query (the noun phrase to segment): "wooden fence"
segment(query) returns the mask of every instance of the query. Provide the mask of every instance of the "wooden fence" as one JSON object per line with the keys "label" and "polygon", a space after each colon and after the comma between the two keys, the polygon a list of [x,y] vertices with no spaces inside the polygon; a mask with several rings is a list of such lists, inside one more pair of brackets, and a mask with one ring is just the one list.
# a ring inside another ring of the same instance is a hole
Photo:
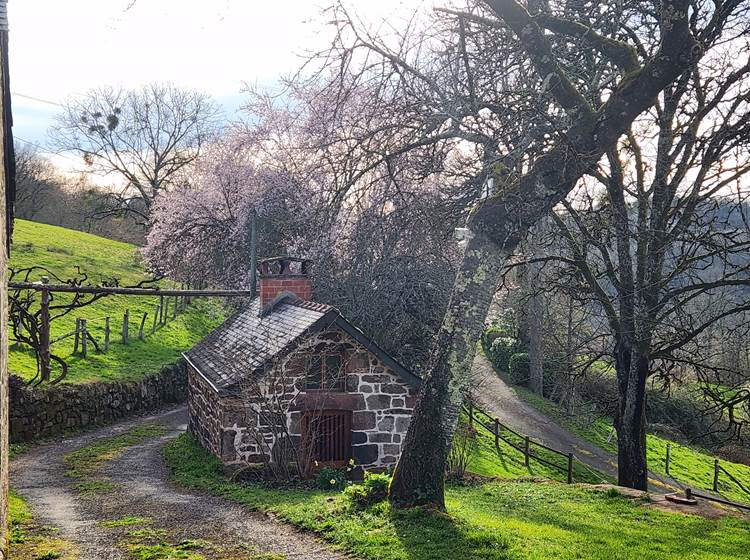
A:
{"label": "wooden fence", "polygon": [[[727,478],[744,493],[750,496],[750,489],[749,489],[721,464],[719,458],[714,458],[713,465],[712,488],[713,492],[719,492],[720,477],[723,472],[725,478]],[[665,471],[667,475],[674,478],[671,472],[671,467],[674,462],[672,452],[673,444],[667,442],[665,453]]]}
{"label": "wooden fence", "polygon": [[[499,449],[501,441],[522,454],[524,458],[524,465],[528,467],[533,460],[564,473],[569,484],[574,482],[573,471],[575,457],[573,453],[568,453],[555,449],[522,434],[503,424],[497,419],[474,405],[470,403],[465,408],[468,414],[470,428],[477,425],[489,432],[495,438],[495,447]],[[533,452],[537,449],[542,449],[564,459],[564,465],[558,464]]]}
{"label": "wooden fence", "polygon": [[[176,296],[168,297],[162,295],[155,307],[153,313],[153,320],[148,328],[147,326],[148,312],[144,312],[136,323],[131,321],[130,309],[126,309],[122,316],[120,332],[120,340],[122,344],[129,344],[133,337],[134,327],[137,327],[137,340],[144,340],[148,333],[153,334],[161,327],[174,319],[187,308],[190,300],[188,296]],[[88,354],[89,344],[93,345],[96,352],[108,353],[112,336],[112,326],[113,322],[110,316],[95,318],[76,318],[76,325],[74,330],[50,339],[49,346],[59,343],[69,338],[73,338],[73,353],[85,358]],[[101,323],[101,339],[97,340],[92,331],[91,324]]]}
{"label": "wooden fence", "polygon": [[[151,328],[152,334],[161,325],[165,324],[170,314],[170,298],[174,302],[171,309],[171,318],[177,317],[178,301],[189,302],[192,297],[254,297],[256,290],[207,290],[93,286],[78,286],[67,284],[52,285],[48,283],[48,279],[44,277],[41,282],[10,282],[8,288],[16,290],[32,290],[40,292],[40,339],[39,358],[41,381],[50,381],[50,346],[72,336],[76,338],[84,355],[88,350],[89,340],[98,348],[98,343],[92,337],[86,320],[82,323],[78,320],[75,330],[55,338],[53,342],[50,338],[50,294],[56,292],[67,293],[140,296],[157,296],[161,299],[155,310],[153,323]],[[122,340],[126,345],[130,339],[130,322],[129,311],[123,315]],[[109,348],[110,322],[105,318],[105,333],[103,347]],[[137,336],[143,337],[147,317],[145,313],[140,319]]]}

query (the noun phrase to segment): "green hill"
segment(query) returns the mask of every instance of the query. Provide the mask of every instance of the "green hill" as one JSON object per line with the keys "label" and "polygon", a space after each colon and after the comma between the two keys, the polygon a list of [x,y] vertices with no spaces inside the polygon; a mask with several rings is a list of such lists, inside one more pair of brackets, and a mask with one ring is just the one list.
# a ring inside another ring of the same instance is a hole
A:
{"label": "green hill", "polygon": [[[111,339],[108,353],[96,353],[90,343],[86,359],[73,354],[73,336],[53,344],[52,351],[64,359],[70,367],[66,383],[77,383],[101,380],[133,380],[158,370],[162,365],[173,362],[184,350],[189,348],[223,320],[225,313],[221,301],[197,299],[182,313],[168,323],[150,334],[159,297],[107,296],[86,307],[78,309],[52,322],[51,338],[75,330],[76,318],[87,318],[89,330],[97,341],[103,342],[105,317],[110,317]],[[15,270],[36,266],[45,267],[63,280],[85,274],[92,285],[117,279],[120,285],[132,285],[147,278],[137,247],[78,231],[17,219],[11,252],[10,267]],[[35,355],[27,348],[12,345],[9,357],[10,371],[28,380],[36,374]],[[123,316],[127,308],[130,318],[130,342],[126,346],[121,340]],[[145,341],[137,340],[138,328],[145,312],[146,316]],[[38,280],[46,273],[35,270],[30,280]],[[53,303],[73,296],[56,293]],[[60,371],[59,366],[53,364],[53,379]]]}

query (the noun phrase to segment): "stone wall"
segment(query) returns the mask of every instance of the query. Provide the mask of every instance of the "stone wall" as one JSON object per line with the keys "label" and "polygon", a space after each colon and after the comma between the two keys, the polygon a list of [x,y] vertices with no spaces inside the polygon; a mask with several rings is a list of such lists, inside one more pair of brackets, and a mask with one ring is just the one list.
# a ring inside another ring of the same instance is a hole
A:
{"label": "stone wall", "polygon": [[176,363],[165,367],[159,373],[148,376],[136,382],[100,382],[77,385],[73,384],[32,388],[26,386],[24,381],[16,377],[12,378],[10,393],[10,424],[11,442],[24,442],[59,435],[66,432],[106,424],[131,415],[156,409],[168,404],[184,402],[187,396],[187,382],[186,365],[182,359]]}
{"label": "stone wall", "polygon": [[221,400],[218,394],[195,370],[192,366],[188,365],[188,408],[189,416],[188,431],[196,437],[203,447],[218,456],[222,457],[221,438],[221,425],[222,411]]}
{"label": "stone wall", "polygon": [[[257,384],[248,383],[240,387],[242,398],[220,396],[197,375],[191,385],[191,430],[206,447],[227,463],[262,463],[265,457],[289,456],[278,450],[290,444],[300,448],[302,415],[328,410],[351,410],[351,427],[352,457],[358,465],[366,469],[385,468],[397,462],[416,400],[417,389],[407,383],[358,343],[340,331],[329,330],[311,336],[292,353],[270,367]],[[343,349],[346,391],[306,391],[305,365],[307,357],[316,352],[326,352],[325,347]]]}

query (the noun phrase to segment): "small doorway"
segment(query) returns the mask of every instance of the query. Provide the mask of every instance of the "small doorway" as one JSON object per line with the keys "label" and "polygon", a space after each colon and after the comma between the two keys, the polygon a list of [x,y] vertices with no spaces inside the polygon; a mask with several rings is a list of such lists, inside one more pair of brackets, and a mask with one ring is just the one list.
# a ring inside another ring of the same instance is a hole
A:
{"label": "small doorway", "polygon": [[323,411],[311,411],[304,414],[301,423],[303,450],[303,455],[308,465],[308,471],[317,462],[317,466],[344,467],[351,458],[351,424],[352,412],[347,410],[325,410]]}

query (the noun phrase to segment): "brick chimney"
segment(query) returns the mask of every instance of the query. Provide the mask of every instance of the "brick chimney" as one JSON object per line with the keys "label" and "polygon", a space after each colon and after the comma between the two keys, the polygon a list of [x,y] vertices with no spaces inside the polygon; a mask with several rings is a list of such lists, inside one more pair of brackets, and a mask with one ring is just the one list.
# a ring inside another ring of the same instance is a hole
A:
{"label": "brick chimney", "polygon": [[301,299],[309,301],[312,297],[312,282],[308,275],[311,260],[287,256],[265,258],[259,262],[259,282],[260,308],[265,309],[270,302],[281,293],[285,291],[291,292]]}

